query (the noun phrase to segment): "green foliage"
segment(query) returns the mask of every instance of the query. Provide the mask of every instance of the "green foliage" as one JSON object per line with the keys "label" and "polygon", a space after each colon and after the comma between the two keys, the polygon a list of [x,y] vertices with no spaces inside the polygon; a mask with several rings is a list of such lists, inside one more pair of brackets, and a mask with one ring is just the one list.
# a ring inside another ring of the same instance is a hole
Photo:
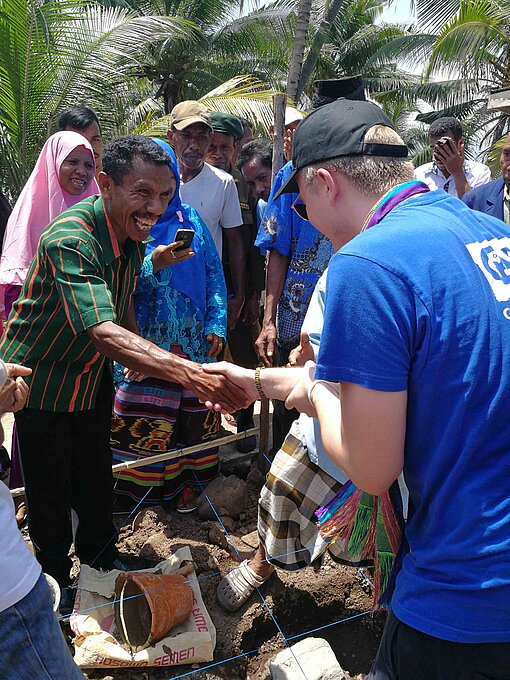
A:
{"label": "green foliage", "polygon": [[131,98],[124,74],[136,66],[142,52],[156,39],[163,40],[173,33],[189,37],[194,27],[190,22],[169,17],[137,16],[127,8],[107,8],[100,6],[86,6],[76,0],[67,2],[42,2],[38,0],[0,0],[0,185],[12,198],[18,194],[31,171],[44,140],[54,129],[59,112],[77,103],[89,104],[98,111],[107,135],[117,132],[116,114],[126,107]]}

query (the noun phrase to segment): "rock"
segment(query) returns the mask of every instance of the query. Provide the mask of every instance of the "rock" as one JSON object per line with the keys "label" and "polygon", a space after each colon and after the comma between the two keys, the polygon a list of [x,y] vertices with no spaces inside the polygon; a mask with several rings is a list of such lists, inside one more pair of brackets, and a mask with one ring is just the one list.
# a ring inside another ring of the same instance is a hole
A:
{"label": "rock", "polygon": [[218,546],[226,550],[228,547],[228,542],[226,537],[222,529],[218,523],[215,523],[213,527],[209,531],[208,537],[210,543]]}
{"label": "rock", "polygon": [[328,642],[324,639],[309,637],[299,642],[294,645],[279,652],[271,661],[269,665],[272,680],[296,680],[305,674],[307,680],[342,680],[348,677],[339,664]]}
{"label": "rock", "polygon": [[147,539],[140,550],[140,556],[147,558],[167,559],[173,553],[171,541],[164,532],[156,532]]}
{"label": "rock", "polygon": [[167,526],[168,522],[166,513],[161,506],[154,506],[140,510],[133,520],[132,525],[133,532],[141,528],[159,528],[160,525]]}
{"label": "rock", "polygon": [[234,532],[237,528],[237,523],[230,516],[226,515],[221,515],[220,518],[227,532],[230,533]]}
{"label": "rock", "polygon": [[228,477],[220,476],[214,479],[205,489],[199,497],[197,503],[198,514],[201,519],[214,519],[215,515],[206,497],[208,497],[219,516],[226,515],[235,519],[238,518],[240,513],[245,509],[248,499],[246,482],[233,475]]}
{"label": "rock", "polygon": [[265,475],[261,471],[256,468],[252,468],[248,474],[246,479],[247,483],[252,485],[257,488],[261,488],[265,481]]}
{"label": "rock", "polygon": [[251,548],[257,549],[259,545],[259,537],[258,532],[256,529],[242,537],[242,541]]}

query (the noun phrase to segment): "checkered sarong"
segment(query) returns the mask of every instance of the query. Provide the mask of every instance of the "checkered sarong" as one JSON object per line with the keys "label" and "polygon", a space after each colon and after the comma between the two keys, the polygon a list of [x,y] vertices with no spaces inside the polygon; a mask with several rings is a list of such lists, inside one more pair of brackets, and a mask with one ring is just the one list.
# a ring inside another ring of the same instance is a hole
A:
{"label": "checkered sarong", "polygon": [[298,421],[295,421],[281,448],[276,455],[259,498],[258,527],[259,539],[265,550],[267,559],[277,567],[291,571],[304,568],[320,556],[328,547],[339,557],[345,557],[341,546],[336,544],[331,545],[320,536],[314,513],[319,507],[328,503],[339,491],[342,485],[324,472],[310,460],[306,449],[301,440]]}

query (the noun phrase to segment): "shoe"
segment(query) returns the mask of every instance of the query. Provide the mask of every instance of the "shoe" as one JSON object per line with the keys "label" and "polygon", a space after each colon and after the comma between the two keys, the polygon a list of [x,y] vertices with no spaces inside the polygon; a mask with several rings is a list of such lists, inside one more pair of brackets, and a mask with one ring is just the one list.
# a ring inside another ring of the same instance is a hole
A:
{"label": "shoe", "polygon": [[60,617],[64,618],[68,618],[72,613],[74,608],[74,604],[76,595],[76,589],[70,586],[61,589],[59,608],[59,613]]}
{"label": "shoe", "polygon": [[194,489],[190,486],[186,486],[183,490],[177,502],[176,508],[177,512],[181,514],[185,514],[190,513],[196,510],[198,497]]}
{"label": "shoe", "polygon": [[119,554],[110,564],[105,570],[107,571],[116,570],[127,572],[147,569],[149,565],[147,560],[143,558],[130,555]]}
{"label": "shoe", "polygon": [[269,579],[272,573],[265,578],[258,577],[248,564],[248,560],[244,560],[235,568],[222,578],[217,587],[216,596],[219,603],[226,611],[233,612],[237,611],[244,603],[248,601],[254,591]]}

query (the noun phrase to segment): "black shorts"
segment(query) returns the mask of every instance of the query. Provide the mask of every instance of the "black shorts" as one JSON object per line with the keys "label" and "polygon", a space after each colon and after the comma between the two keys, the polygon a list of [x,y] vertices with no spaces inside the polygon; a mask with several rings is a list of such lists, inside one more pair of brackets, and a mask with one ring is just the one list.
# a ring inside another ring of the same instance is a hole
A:
{"label": "black shorts", "polygon": [[[370,673],[366,676],[366,680],[510,680],[510,642],[496,643],[462,643],[446,641],[420,632],[402,622],[390,611],[377,655]],[[476,618],[476,610],[472,614]]]}

